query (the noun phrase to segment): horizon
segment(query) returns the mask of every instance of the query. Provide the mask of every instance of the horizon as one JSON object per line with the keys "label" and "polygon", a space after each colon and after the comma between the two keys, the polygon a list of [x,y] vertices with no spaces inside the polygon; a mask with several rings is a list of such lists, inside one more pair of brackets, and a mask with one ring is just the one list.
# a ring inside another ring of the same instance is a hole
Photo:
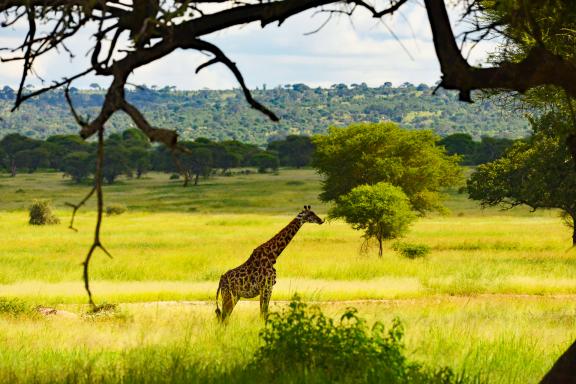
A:
{"label": "horizon", "polygon": [[[261,91],[279,89],[285,89],[290,86],[301,85],[307,86],[311,89],[321,89],[328,90],[337,85],[345,84],[348,88],[354,88],[354,85],[359,86],[365,86],[370,89],[376,89],[386,87],[386,83],[390,83],[390,88],[403,88],[403,84],[409,84],[415,87],[422,85],[432,88],[438,84],[436,83],[432,84],[423,82],[417,83],[407,81],[397,84],[389,81],[385,81],[380,85],[370,86],[364,82],[358,83],[352,83],[340,82],[325,86],[315,86],[302,82],[279,84],[273,87],[268,86],[266,83],[261,84],[249,89]],[[126,89],[130,91],[144,87],[148,90],[156,91],[170,88],[169,91],[178,91],[182,92],[191,91],[201,91],[205,90],[210,91],[241,91],[241,87],[223,88],[210,88],[206,87],[200,88],[181,88],[168,84],[127,84]],[[105,91],[108,89],[101,84],[95,82],[87,86],[77,87],[71,87],[71,89],[94,91]],[[10,87],[14,92],[17,88],[7,84],[1,84],[0,88]],[[63,91],[63,88],[57,88],[50,91]],[[96,83],[99,88],[91,86]],[[443,91],[451,92],[451,90],[445,90]],[[35,86],[30,89],[36,89]]]}

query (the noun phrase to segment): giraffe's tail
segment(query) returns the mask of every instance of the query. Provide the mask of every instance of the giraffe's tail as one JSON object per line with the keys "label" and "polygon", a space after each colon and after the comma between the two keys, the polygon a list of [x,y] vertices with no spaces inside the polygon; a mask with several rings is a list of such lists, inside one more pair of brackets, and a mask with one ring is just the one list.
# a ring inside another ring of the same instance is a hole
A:
{"label": "giraffe's tail", "polygon": [[215,299],[216,303],[216,308],[215,312],[217,316],[218,319],[221,319],[221,311],[219,307],[219,299],[218,299],[221,289],[222,281],[222,277],[219,282],[219,283]]}

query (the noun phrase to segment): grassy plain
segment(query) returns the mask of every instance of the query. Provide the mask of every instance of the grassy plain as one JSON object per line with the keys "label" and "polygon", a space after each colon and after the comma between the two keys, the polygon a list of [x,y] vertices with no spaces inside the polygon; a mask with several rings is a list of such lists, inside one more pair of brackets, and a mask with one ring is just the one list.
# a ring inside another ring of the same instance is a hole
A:
{"label": "grassy plain", "polygon": [[[169,181],[167,175],[153,174],[142,180],[127,180],[105,188],[107,202],[127,204],[129,212],[105,219],[102,238],[115,259],[97,253],[92,265],[93,291],[98,302],[121,303],[121,316],[109,319],[61,318],[48,319],[0,314],[0,380],[40,382],[110,380],[124,376],[126,382],[174,376],[174,380],[224,378],[248,360],[258,344],[257,302],[241,302],[228,327],[220,328],[213,321],[213,302],[219,275],[244,261],[255,247],[272,236],[287,223],[303,204],[310,204],[322,216],[328,208],[317,201],[320,179],[311,170],[282,170],[279,175],[255,175],[213,178],[197,187],[182,188],[179,181]],[[370,321],[400,318],[406,326],[407,350],[418,359],[464,371],[484,381],[500,383],[535,383],[576,336],[576,254],[569,250],[571,231],[563,227],[555,212],[481,210],[462,195],[453,193],[446,204],[453,210],[450,216],[435,216],[419,220],[405,241],[426,244],[432,251],[424,259],[408,260],[387,249],[382,260],[374,252],[361,253],[361,236],[341,222],[304,226],[277,263],[279,281],[274,291],[275,309],[297,292],[307,301],[316,301],[327,312],[335,315],[352,304]],[[92,204],[78,216],[76,233],[66,228],[70,212],[63,203],[79,200],[89,187],[72,185],[58,174],[18,175],[15,179],[0,174],[0,297],[17,298],[31,305],[52,305],[78,314],[86,310],[80,265],[91,239],[95,216]],[[29,227],[25,209],[33,198],[52,198],[63,224],[46,227]],[[174,303],[183,300],[211,300],[207,302]]]}

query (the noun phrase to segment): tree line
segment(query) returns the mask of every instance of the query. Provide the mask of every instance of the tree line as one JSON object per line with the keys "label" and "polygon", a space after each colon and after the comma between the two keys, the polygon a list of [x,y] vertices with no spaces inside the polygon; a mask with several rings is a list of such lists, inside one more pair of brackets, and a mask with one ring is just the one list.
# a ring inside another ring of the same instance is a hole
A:
{"label": "tree line", "polygon": [[[145,135],[138,129],[130,129],[109,135],[105,141],[104,165],[103,176],[107,183],[113,184],[120,175],[139,178],[148,171],[184,174],[186,182],[191,179],[197,185],[201,177],[206,177],[215,172],[228,175],[231,169],[239,167],[256,167],[259,172],[276,171],[279,166],[301,167],[309,164],[314,148],[311,139],[306,136],[288,136],[284,139],[272,142],[264,149],[255,145],[232,140],[217,142],[204,138],[180,142],[185,151],[179,152],[172,152],[164,146],[152,146]],[[53,135],[44,140],[37,140],[18,134],[8,134],[0,140],[0,167],[13,176],[22,171],[33,173],[40,169],[51,169],[60,171],[77,183],[82,183],[92,176],[95,168],[96,154],[96,143],[88,142],[75,135]]]}
{"label": "tree line", "polygon": [[[206,138],[181,142],[187,153],[173,153],[164,146],[152,146],[147,138],[137,129],[129,129],[119,133],[110,134],[106,141],[104,178],[111,184],[121,175],[139,178],[148,171],[157,171],[169,173],[184,173],[187,180],[193,180],[194,184],[198,183],[200,178],[209,176],[212,172],[229,173],[231,169],[241,167],[256,167],[259,172],[276,171],[280,166],[300,168],[310,165],[315,151],[314,140],[308,136],[290,135],[283,139],[270,142],[265,149],[256,145],[233,140],[216,142]],[[9,134],[0,140],[0,168],[14,176],[21,171],[32,173],[40,169],[51,169],[61,171],[75,182],[82,183],[93,174],[96,148],[95,143],[87,142],[76,135],[53,135],[44,140],[38,140],[18,134]],[[504,138],[482,137],[481,141],[475,141],[469,134],[453,134],[440,139],[438,144],[445,147],[448,155],[460,155],[462,165],[479,165],[499,159],[516,141]]]}

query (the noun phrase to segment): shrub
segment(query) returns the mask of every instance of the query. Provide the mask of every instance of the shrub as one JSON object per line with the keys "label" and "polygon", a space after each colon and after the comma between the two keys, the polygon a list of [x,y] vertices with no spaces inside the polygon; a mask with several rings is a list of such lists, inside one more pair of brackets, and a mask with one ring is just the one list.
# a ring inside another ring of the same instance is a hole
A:
{"label": "shrub", "polygon": [[34,200],[32,204],[29,208],[29,224],[34,225],[44,225],[59,224],[60,220],[52,213],[51,205],[49,200],[40,199]]}
{"label": "shrub", "polygon": [[120,215],[126,212],[127,210],[126,206],[122,204],[111,204],[106,207],[105,211],[107,216]]}
{"label": "shrub", "polygon": [[398,252],[403,256],[412,259],[423,257],[430,253],[430,247],[424,244],[407,243],[397,242],[393,244],[393,249]]}
{"label": "shrub", "polygon": [[357,315],[356,309],[352,308],[347,309],[338,322],[324,315],[318,307],[309,307],[295,297],[287,309],[280,313],[271,313],[264,328],[260,334],[263,344],[256,352],[251,366],[261,375],[268,375],[272,378],[283,377],[288,378],[287,382],[342,382],[359,383],[363,382],[402,383],[452,383],[461,381],[448,367],[433,369],[416,362],[410,362],[405,355],[403,339],[404,331],[399,319],[394,320],[391,327],[386,329],[382,323],[377,322],[371,327]]}
{"label": "shrub", "polygon": [[180,179],[180,175],[176,173],[172,174],[171,174],[169,178],[171,180],[176,180]]}
{"label": "shrub", "polygon": [[11,299],[0,297],[0,315],[10,315],[15,316],[23,314],[30,311],[30,309],[28,305],[21,301],[16,299]]}

